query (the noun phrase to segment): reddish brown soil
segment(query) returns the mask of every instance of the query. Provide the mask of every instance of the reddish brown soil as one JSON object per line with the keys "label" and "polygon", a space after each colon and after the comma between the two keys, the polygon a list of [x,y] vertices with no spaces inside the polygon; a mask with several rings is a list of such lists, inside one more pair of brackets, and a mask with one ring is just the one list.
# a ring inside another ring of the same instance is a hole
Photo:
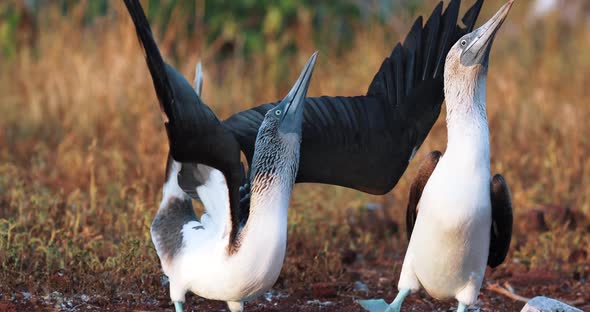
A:
{"label": "reddish brown soil", "polygon": [[[246,303],[246,311],[363,311],[354,300],[369,298],[385,298],[389,303],[395,296],[395,280],[390,279],[391,274],[384,265],[368,268],[357,263],[350,266],[348,274],[366,282],[370,292],[355,291],[352,285],[341,283],[313,283],[310,289],[290,289],[279,286],[286,281],[279,280],[269,299],[262,298]],[[162,287],[161,292],[152,297],[142,294],[123,294],[119,297],[110,299],[98,296],[74,296],[69,298],[54,294],[50,299],[33,296],[27,299],[23,294],[0,294],[0,311],[37,311],[54,310],[77,311],[171,311],[173,308],[167,296],[167,289]],[[526,297],[542,295],[572,303],[584,311],[590,310],[590,283],[581,279],[576,281],[574,277],[560,275],[556,272],[537,270],[524,273],[512,273],[505,269],[499,269],[493,272],[489,271],[484,285],[495,283],[512,286],[516,294]],[[524,306],[523,302],[517,301],[493,291],[483,289],[476,307],[481,311],[518,311]],[[407,298],[404,304],[403,311],[452,311],[457,307],[453,300],[441,301],[433,299],[422,291]],[[207,300],[188,293],[184,311],[226,311],[225,302]]]}

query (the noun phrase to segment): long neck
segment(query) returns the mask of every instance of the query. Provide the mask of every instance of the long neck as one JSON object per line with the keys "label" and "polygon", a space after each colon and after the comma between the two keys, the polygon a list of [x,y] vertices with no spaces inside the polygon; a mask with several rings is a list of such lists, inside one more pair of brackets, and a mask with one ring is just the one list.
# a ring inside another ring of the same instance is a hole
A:
{"label": "long neck", "polygon": [[287,219],[287,215],[290,197],[293,185],[293,178],[282,174],[278,172],[260,172],[252,178],[252,188],[250,214],[246,227],[245,235],[262,236],[254,238],[258,241],[261,239],[267,241],[268,244],[277,244],[286,239]]}
{"label": "long neck", "polygon": [[273,132],[261,133],[265,130],[261,130],[258,137],[253,158],[250,178],[251,182],[251,195],[249,216],[247,222],[240,235],[239,242],[241,250],[248,249],[254,249],[246,252],[256,252],[271,256],[279,256],[283,253],[286,245],[287,223],[287,215],[290,197],[298,166],[299,144],[299,136],[281,135]]}
{"label": "long neck", "polygon": [[462,88],[451,84],[450,88],[445,90],[446,97],[448,140],[446,153],[450,153],[459,158],[467,165],[472,164],[486,164],[489,168],[489,131],[486,112],[486,79],[484,74],[479,77],[475,83],[471,84],[466,84],[468,88]]}

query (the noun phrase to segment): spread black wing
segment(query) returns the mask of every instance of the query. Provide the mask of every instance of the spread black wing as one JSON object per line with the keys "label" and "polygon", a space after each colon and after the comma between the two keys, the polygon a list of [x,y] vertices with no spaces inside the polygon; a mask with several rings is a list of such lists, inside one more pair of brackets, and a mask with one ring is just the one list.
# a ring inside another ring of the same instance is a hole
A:
{"label": "spread black wing", "polygon": [[496,174],[492,179],[491,190],[492,216],[492,221],[491,236],[488,260],[488,265],[493,268],[499,266],[505,259],[507,255],[511,241],[513,221],[513,215],[511,199],[511,194],[505,179],[500,174]]}
{"label": "spread black wing", "polygon": [[[203,164],[221,171],[225,177],[229,191],[232,228],[231,241],[235,238],[241,218],[244,212],[239,209],[239,187],[243,176],[240,159],[240,146],[232,134],[224,127],[214,113],[202,101],[185,78],[171,66],[165,63],[154,40],[149,24],[139,1],[135,0],[125,0],[125,4],[132,18],[140,42],[145,52],[146,62],[149,69],[164,118],[170,146],[170,155],[175,161],[183,163]],[[185,175],[188,179],[180,183],[191,185],[198,182],[189,175]],[[193,170],[187,167],[185,173]]]}
{"label": "spread black wing", "polygon": [[[453,0],[444,12],[441,1],[423,27],[422,17],[417,19],[403,44],[396,45],[390,56],[385,59],[370,86],[366,95],[354,97],[319,97],[306,99],[299,170],[296,181],[332,184],[352,188],[374,194],[384,194],[391,190],[405,171],[414,152],[420,147],[439,115],[444,97],[443,86],[443,73],[445,58],[451,46],[463,35],[472,30],[484,0],[477,1],[463,17],[464,29],[456,25],[461,0]],[[249,163],[252,159],[257,132],[266,112],[277,104],[271,102],[234,115],[222,122],[236,137]]]}

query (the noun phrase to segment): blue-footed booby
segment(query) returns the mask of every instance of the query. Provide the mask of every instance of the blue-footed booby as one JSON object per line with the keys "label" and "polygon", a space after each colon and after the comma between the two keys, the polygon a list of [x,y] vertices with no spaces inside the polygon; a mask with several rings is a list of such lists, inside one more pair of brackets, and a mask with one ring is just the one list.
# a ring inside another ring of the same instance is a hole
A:
{"label": "blue-footed booby", "polygon": [[[431,15],[423,25],[423,17],[417,18],[404,42],[396,44],[391,53],[384,61],[369,86],[367,93],[361,96],[327,96],[306,98],[302,135],[300,163],[296,182],[308,182],[338,185],[377,195],[389,192],[398,182],[416,151],[420,147],[439,115],[444,97],[443,88],[443,72],[446,55],[455,41],[472,30],[481,9],[483,0],[477,0],[462,18],[464,28],[457,25],[461,0],[452,0],[444,12],[442,1],[436,6]],[[250,164],[252,160],[258,129],[267,111],[273,109],[279,103],[269,103],[238,113],[223,121],[224,125],[235,137]]]}
{"label": "blue-footed booby", "polygon": [[490,160],[489,131],[486,113],[486,79],[491,47],[496,34],[509,13],[514,0],[510,0],[483,26],[459,39],[449,52],[446,60],[444,78],[444,90],[446,98],[448,140],[445,154],[436,151],[429,154],[423,162],[411,187],[406,218],[409,241],[398,285],[399,292],[391,306],[380,300],[370,300],[360,301],[361,305],[371,312],[382,311],[399,312],[405,297],[423,287],[431,296],[438,299],[455,298],[459,303],[458,311],[465,311],[467,307],[475,303],[481,287],[487,265],[495,267],[502,263],[507,254],[511,239],[513,217],[510,191],[502,175],[490,176]]}
{"label": "blue-footed booby", "polygon": [[[202,75],[198,66],[194,88],[172,67],[165,63],[154,40],[146,17],[138,0],[125,0],[143,49],[165,122],[170,148],[161,204],[151,227],[151,235],[164,272],[169,277],[170,295],[177,311],[181,311],[186,292],[190,291],[205,298],[226,301],[231,311],[242,311],[244,302],[259,296],[274,285],[282,267],[286,249],[287,225],[287,212],[290,196],[298,168],[304,102],[318,53],[312,55],[288,95],[277,105],[266,113],[256,139],[248,183],[242,186],[245,174],[241,165],[239,144],[214,114],[200,99]],[[191,197],[202,200],[206,212],[198,219],[193,209]]]}

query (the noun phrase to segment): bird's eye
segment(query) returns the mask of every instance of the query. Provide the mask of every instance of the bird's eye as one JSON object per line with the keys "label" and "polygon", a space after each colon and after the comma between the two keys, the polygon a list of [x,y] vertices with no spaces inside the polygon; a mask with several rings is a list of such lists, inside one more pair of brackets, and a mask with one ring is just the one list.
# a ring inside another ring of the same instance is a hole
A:
{"label": "bird's eye", "polygon": [[280,116],[282,112],[280,111],[282,110],[276,110],[275,113],[276,116]]}
{"label": "bird's eye", "polygon": [[460,42],[461,46],[465,47],[467,45],[467,41],[465,40],[463,40]]}

